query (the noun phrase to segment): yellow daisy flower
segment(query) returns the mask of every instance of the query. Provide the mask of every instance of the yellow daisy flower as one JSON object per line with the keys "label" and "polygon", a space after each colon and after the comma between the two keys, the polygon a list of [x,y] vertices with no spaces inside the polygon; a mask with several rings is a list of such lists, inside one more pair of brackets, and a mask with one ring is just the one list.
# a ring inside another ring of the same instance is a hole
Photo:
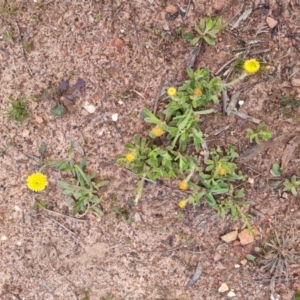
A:
{"label": "yellow daisy flower", "polygon": [[38,192],[44,190],[48,184],[46,175],[38,172],[27,177],[27,185],[30,190]]}
{"label": "yellow daisy flower", "polygon": [[226,175],[226,169],[222,167],[221,169],[220,167],[219,174],[221,176],[222,176]]}
{"label": "yellow daisy flower", "polygon": [[188,185],[185,181],[181,181],[179,184],[179,189],[183,190],[187,190],[188,186]]}
{"label": "yellow daisy flower", "polygon": [[187,203],[187,201],[186,200],[182,200],[180,201],[179,201],[178,205],[181,209],[185,208],[185,207]]}
{"label": "yellow daisy flower", "polygon": [[152,132],[154,136],[159,137],[163,135],[164,133],[164,132],[160,127],[156,126],[152,131]]}
{"label": "yellow daisy flower", "polygon": [[260,63],[255,59],[249,59],[251,60],[247,60],[244,62],[243,69],[244,69],[246,73],[251,74],[253,74],[259,71],[260,67]]}
{"label": "yellow daisy flower", "polygon": [[168,87],[167,93],[169,96],[173,96],[176,95],[176,91],[177,92],[175,87],[170,87],[169,89]]}
{"label": "yellow daisy flower", "polygon": [[201,96],[202,94],[202,93],[201,89],[197,88],[195,90],[194,88],[194,92],[193,90],[195,96]]}
{"label": "yellow daisy flower", "polygon": [[132,153],[128,153],[126,156],[126,161],[129,162],[133,162],[135,159],[135,155]]}

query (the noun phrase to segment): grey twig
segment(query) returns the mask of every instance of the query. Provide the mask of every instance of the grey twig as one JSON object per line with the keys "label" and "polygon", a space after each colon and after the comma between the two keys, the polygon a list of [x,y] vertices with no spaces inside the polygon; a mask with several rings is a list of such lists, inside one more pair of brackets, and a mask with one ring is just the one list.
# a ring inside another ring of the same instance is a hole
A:
{"label": "grey twig", "polygon": [[25,52],[23,46],[23,42],[20,30],[18,25],[16,21],[15,20],[15,25],[17,29],[19,37],[19,40],[21,52],[24,59],[25,64],[28,71],[32,78],[33,74],[31,68],[30,68],[26,58]]}

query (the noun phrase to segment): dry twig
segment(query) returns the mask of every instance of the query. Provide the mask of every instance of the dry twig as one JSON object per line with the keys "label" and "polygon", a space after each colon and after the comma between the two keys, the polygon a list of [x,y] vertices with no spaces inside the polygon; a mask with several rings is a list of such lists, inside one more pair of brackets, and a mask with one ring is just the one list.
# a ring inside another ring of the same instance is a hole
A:
{"label": "dry twig", "polygon": [[17,29],[19,37],[19,42],[22,55],[23,56],[26,67],[31,77],[33,76],[33,74],[31,68],[30,68],[25,55],[25,51],[24,51],[22,38],[20,30],[18,25],[16,21],[15,20],[15,25]]}

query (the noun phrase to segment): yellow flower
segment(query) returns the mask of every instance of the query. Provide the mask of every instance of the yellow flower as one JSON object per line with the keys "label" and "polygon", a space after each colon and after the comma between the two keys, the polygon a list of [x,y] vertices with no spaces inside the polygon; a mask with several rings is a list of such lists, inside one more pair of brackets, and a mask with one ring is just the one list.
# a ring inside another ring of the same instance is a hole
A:
{"label": "yellow flower", "polygon": [[135,155],[132,153],[128,153],[126,156],[126,161],[129,162],[133,162],[135,159]]}
{"label": "yellow flower", "polygon": [[195,96],[201,96],[202,94],[202,93],[201,89],[197,88],[195,90],[194,88],[194,92],[193,90]]}
{"label": "yellow flower", "polygon": [[187,201],[185,200],[181,200],[180,202],[179,200],[178,206],[183,209],[183,207],[184,209],[187,203]]}
{"label": "yellow flower", "polygon": [[176,91],[177,92],[175,87],[170,87],[169,89],[168,87],[167,93],[169,96],[173,96],[176,95]]}
{"label": "yellow flower", "polygon": [[226,175],[226,169],[222,167],[221,167],[219,171],[219,175],[222,176]]}
{"label": "yellow flower", "polygon": [[188,185],[185,181],[181,181],[179,184],[179,189],[183,190],[187,190],[188,186]]}
{"label": "yellow flower", "polygon": [[258,70],[259,72],[260,67],[260,63],[255,59],[249,59],[251,60],[247,60],[244,62],[243,69],[244,69],[246,73],[251,74],[253,74],[257,72]]}
{"label": "yellow flower", "polygon": [[35,173],[27,177],[27,185],[30,190],[38,192],[44,190],[48,183],[47,181],[47,177],[43,174],[38,172],[39,173]]}
{"label": "yellow flower", "polygon": [[152,131],[152,134],[153,132],[154,136],[159,137],[163,135],[164,133],[164,132],[160,127],[156,126]]}

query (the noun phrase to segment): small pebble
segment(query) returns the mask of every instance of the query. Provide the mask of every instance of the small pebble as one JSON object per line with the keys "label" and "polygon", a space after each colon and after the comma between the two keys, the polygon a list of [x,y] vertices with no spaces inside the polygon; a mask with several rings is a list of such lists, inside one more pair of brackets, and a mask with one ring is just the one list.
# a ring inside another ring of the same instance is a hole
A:
{"label": "small pebble", "polygon": [[239,264],[235,264],[235,268],[240,268],[240,265]]}
{"label": "small pebble", "polygon": [[229,297],[234,297],[237,295],[232,291],[231,291],[226,295]]}
{"label": "small pebble", "polygon": [[7,240],[7,236],[2,236],[1,239],[1,241],[6,241]]}
{"label": "small pebble", "polygon": [[118,118],[118,113],[116,113],[112,115],[112,121],[117,122]]}
{"label": "small pebble", "polygon": [[218,292],[222,293],[228,291],[229,289],[227,284],[226,283],[222,283],[218,290]]}

